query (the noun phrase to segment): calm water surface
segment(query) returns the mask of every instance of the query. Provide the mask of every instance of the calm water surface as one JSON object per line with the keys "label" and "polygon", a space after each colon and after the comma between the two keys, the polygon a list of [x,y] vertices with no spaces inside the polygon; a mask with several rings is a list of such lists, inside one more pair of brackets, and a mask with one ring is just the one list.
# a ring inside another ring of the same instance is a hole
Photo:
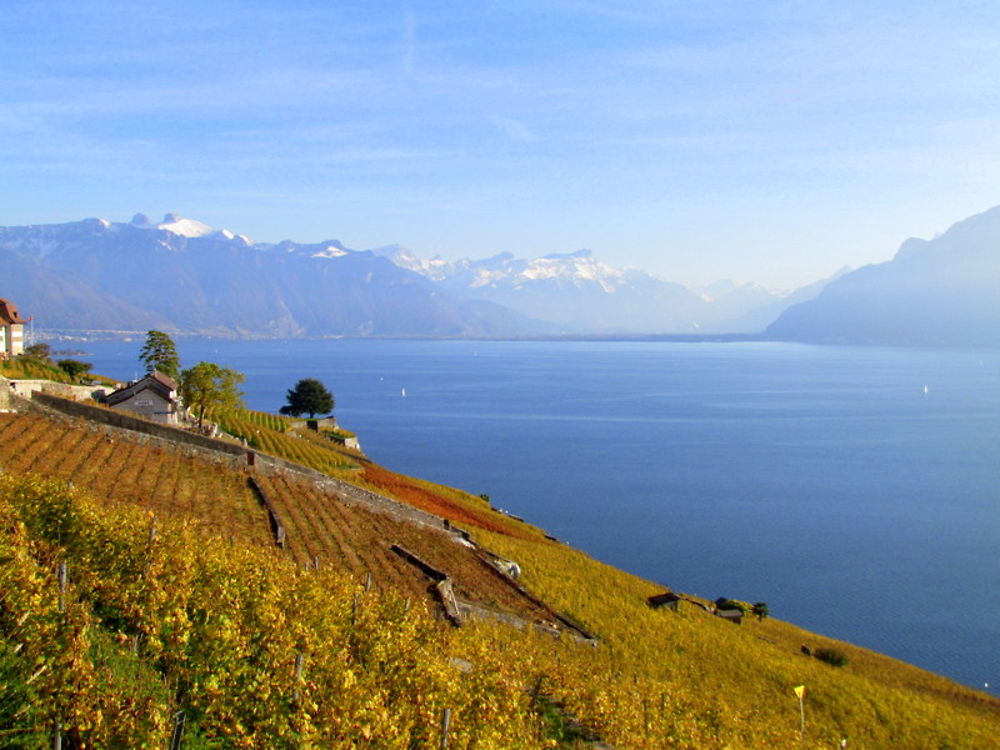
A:
{"label": "calm water surface", "polygon": [[[1000,684],[1000,563],[1000,352],[986,352],[752,344],[351,341],[226,342],[178,339],[185,365],[208,359],[247,373],[246,400],[250,408],[277,411],[286,391],[301,377],[320,377],[336,395],[339,422],[357,432],[368,455],[391,468],[490,496],[494,502],[609,563],[689,593],[767,601],[774,615],[813,630],[884,652],[994,693]],[[136,374],[138,342],[85,344],[96,371],[128,379]]]}

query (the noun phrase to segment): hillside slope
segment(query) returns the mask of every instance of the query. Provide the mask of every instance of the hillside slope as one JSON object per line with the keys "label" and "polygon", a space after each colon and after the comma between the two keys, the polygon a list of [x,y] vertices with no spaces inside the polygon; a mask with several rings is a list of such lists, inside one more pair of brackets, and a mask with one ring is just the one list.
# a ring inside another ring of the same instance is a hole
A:
{"label": "hillside slope", "polygon": [[[432,506],[445,516],[459,517],[478,542],[521,565],[525,586],[599,636],[597,646],[481,620],[456,630],[433,620],[434,600],[420,593],[417,575],[381,546],[394,539],[449,572],[463,595],[524,620],[545,619],[503,586],[450,536],[356,508],[295,472],[259,477],[290,531],[286,548],[276,547],[266,516],[241,470],[194,453],[81,422],[22,414],[0,416],[2,551],[6,561],[0,595],[1,668],[16,676],[34,671],[18,654],[54,665],[36,681],[49,701],[18,703],[43,734],[53,706],[63,705],[63,724],[102,747],[116,728],[93,716],[125,711],[134,723],[127,746],[138,737],[166,737],[178,710],[188,716],[200,747],[438,747],[441,710],[453,707],[451,748],[572,747],[581,736],[599,736],[619,748],[705,747],[834,747],[845,737],[851,747],[988,748],[1000,730],[1000,701],[900,662],[769,619],[734,626],[692,605],[675,612],[648,609],[644,598],[663,590],[547,538],[539,530],[501,515],[466,493],[411,479],[364,462],[336,471],[340,479]],[[62,640],[52,571],[58,559],[70,559],[72,641]],[[122,669],[142,683],[149,710],[141,713],[124,698]],[[848,658],[840,669],[801,653],[800,646],[836,648]],[[806,684],[806,743],[800,743],[798,705],[791,688]],[[74,482],[74,489],[15,478],[32,472]],[[58,684],[72,661],[81,677]],[[52,639],[39,641],[41,629],[55,627]],[[150,558],[147,544],[162,544]]]}
{"label": "hillside slope", "polygon": [[788,308],[764,333],[769,339],[825,343],[1000,346],[1000,217],[1000,206],[952,225],[944,234],[930,241],[912,238],[905,242],[890,262],[863,267],[828,284],[815,299]]}

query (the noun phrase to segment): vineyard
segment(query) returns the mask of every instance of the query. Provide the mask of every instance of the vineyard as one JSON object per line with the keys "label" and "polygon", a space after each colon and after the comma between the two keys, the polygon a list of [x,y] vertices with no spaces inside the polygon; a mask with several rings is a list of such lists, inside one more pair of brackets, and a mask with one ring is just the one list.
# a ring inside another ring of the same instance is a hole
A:
{"label": "vineyard", "polygon": [[[50,728],[57,717],[78,747],[165,747],[180,715],[187,723],[184,748],[277,747],[439,748],[442,710],[453,710],[453,748],[585,747],[584,737],[599,736],[619,748],[830,748],[846,739],[852,748],[986,748],[1000,733],[1000,701],[890,658],[806,632],[773,618],[733,625],[694,606],[654,611],[644,601],[663,588],[591,559],[461,491],[393,473],[358,456],[329,474],[461,523],[480,544],[520,564],[525,586],[600,636],[596,647],[483,620],[452,630],[435,623],[434,577],[390,548],[396,544],[451,580],[458,598],[533,622],[552,622],[552,611],[523,595],[455,535],[376,513],[297,473],[254,472],[254,480],[287,531],[284,548],[276,548],[266,512],[245,471],[207,460],[196,452],[103,431],[85,422],[22,414],[0,415],[0,661],[0,746],[50,747]],[[243,428],[292,441],[273,444],[276,453],[303,445],[338,454],[318,441],[286,434],[282,417],[245,416]],[[801,646],[841,650],[847,663],[837,668],[802,653]],[[70,561],[68,594],[59,596],[57,561]],[[804,739],[793,686],[806,685]],[[73,482],[72,487],[15,478],[27,472]]]}
{"label": "vineyard", "polygon": [[[749,620],[737,627],[692,605],[677,612],[649,609],[645,599],[663,588],[601,563],[576,550],[481,531],[476,534],[488,547],[523,564],[526,584],[557,609],[569,613],[601,634],[602,645],[589,660],[562,659],[550,677],[564,688],[563,698],[575,713],[589,717],[605,739],[622,748],[657,748],[676,744],[693,747],[797,747],[797,706],[792,687],[806,684],[807,747],[836,747],[845,737],[852,748],[983,748],[995,746],[1000,719],[998,700],[886,656],[811,633],[776,619]],[[848,665],[840,670],[803,655],[800,646],[833,647],[847,655]]]}
{"label": "vineyard", "polygon": [[310,483],[280,475],[261,476],[257,479],[289,529],[289,551],[293,559],[305,567],[317,561],[365,581],[387,590],[401,591],[414,596],[426,596],[430,581],[412,565],[390,550],[393,543],[402,546],[451,579],[458,596],[462,599],[514,614],[532,621],[548,621],[552,615],[524,598],[469,547],[458,542],[453,535],[404,521],[354,505],[348,505],[340,498]]}
{"label": "vineyard", "polygon": [[[134,504],[158,514],[179,515],[188,518],[209,534],[274,547],[268,520],[244,473],[193,455],[90,429],[86,423],[25,414],[1,414],[0,419],[0,465],[15,474],[28,473],[66,480],[108,502]],[[287,531],[285,553],[303,567],[319,564],[371,583],[382,589],[404,592],[409,596],[430,601],[431,580],[389,548],[398,543],[449,577],[459,598],[508,612],[531,621],[551,621],[551,615],[517,593],[469,548],[454,541],[454,536],[345,503],[341,497],[308,481],[281,475],[255,477],[276,509]]]}
{"label": "vineyard", "polygon": [[514,535],[540,539],[542,533],[526,524],[511,520],[490,508],[486,502],[467,493],[396,473],[375,464],[356,451],[342,447],[320,434],[309,430],[290,431],[300,420],[254,411],[242,410],[231,414],[212,416],[223,430],[233,436],[246,440],[248,445],[258,450],[302,465],[343,480],[361,488],[381,494],[461,524]]}
{"label": "vineyard", "polygon": [[[469,646],[435,623],[423,607],[374,589],[367,592],[352,579],[328,570],[308,571],[255,547],[203,536],[179,520],[153,518],[136,508],[101,509],[76,488],[69,490],[53,481],[0,477],[0,679],[0,744],[6,748],[66,747],[83,748],[332,748],[407,749],[441,747],[487,750],[529,750],[556,746],[527,689],[531,677],[506,654]],[[483,624],[475,632],[490,633],[500,628]]]}
{"label": "vineyard", "polygon": [[67,481],[110,503],[131,503],[158,513],[183,515],[206,532],[228,538],[232,536],[266,545],[270,543],[266,516],[242,475],[222,466],[184,452],[146,444],[99,430],[82,421],[53,419],[32,414],[0,414],[0,467],[15,474],[31,473]]}
{"label": "vineyard", "polygon": [[288,419],[259,412],[241,410],[233,414],[214,416],[220,427],[229,434],[245,440],[249,446],[272,455],[299,463],[322,473],[339,475],[357,468],[357,457],[336,449],[332,443],[321,444],[287,433]]}

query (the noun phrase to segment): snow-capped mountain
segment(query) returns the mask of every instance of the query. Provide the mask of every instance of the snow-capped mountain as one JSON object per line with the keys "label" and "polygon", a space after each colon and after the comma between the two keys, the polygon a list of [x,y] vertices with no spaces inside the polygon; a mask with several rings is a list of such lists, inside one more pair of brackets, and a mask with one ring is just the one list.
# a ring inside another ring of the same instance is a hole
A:
{"label": "snow-capped mountain", "polygon": [[138,214],[129,224],[92,219],[64,224],[0,228],[0,260],[5,270],[0,282],[0,296],[15,299],[21,309],[35,316],[38,328],[141,330],[151,328],[234,336],[319,336],[323,335],[450,336],[509,335],[549,330],[523,316],[487,302],[465,299],[440,289],[424,277],[401,268],[369,252],[350,250],[334,239],[319,243],[254,243],[244,236],[213,228],[201,222],[169,214],[157,225]]}
{"label": "snow-capped mountain", "polygon": [[139,213],[129,223],[92,219],[64,224],[0,228],[0,262],[5,263],[0,292],[34,314],[39,328],[141,330],[152,328],[232,336],[514,336],[559,333],[590,334],[692,334],[760,332],[789,305],[815,294],[819,287],[784,297],[755,285],[724,281],[697,292],[635,268],[614,268],[587,250],[528,259],[504,252],[482,260],[425,259],[399,245],[358,252],[333,239],[315,243],[254,243],[249,237],[171,213],[156,223]]}
{"label": "snow-capped mountain", "polygon": [[638,268],[616,268],[598,259],[590,249],[524,260],[507,251],[483,260],[464,259],[451,263],[438,257],[424,261],[410,249],[395,245],[372,251],[407,269],[419,273],[449,290],[504,305],[530,317],[557,323],[564,331],[595,333],[752,333],[761,331],[794,301],[789,293],[771,292],[758,285],[723,280],[697,293],[677,283],[666,281]]}

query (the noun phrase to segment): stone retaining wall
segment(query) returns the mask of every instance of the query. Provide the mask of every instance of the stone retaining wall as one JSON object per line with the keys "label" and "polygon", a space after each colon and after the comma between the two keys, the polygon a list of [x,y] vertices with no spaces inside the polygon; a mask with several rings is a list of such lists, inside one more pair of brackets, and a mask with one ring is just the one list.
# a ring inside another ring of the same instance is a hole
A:
{"label": "stone retaining wall", "polygon": [[86,385],[75,385],[40,379],[11,379],[8,384],[13,394],[26,398],[31,398],[33,392],[41,392],[69,399],[78,400],[82,399],[89,400],[107,393],[108,389],[104,386]]}

